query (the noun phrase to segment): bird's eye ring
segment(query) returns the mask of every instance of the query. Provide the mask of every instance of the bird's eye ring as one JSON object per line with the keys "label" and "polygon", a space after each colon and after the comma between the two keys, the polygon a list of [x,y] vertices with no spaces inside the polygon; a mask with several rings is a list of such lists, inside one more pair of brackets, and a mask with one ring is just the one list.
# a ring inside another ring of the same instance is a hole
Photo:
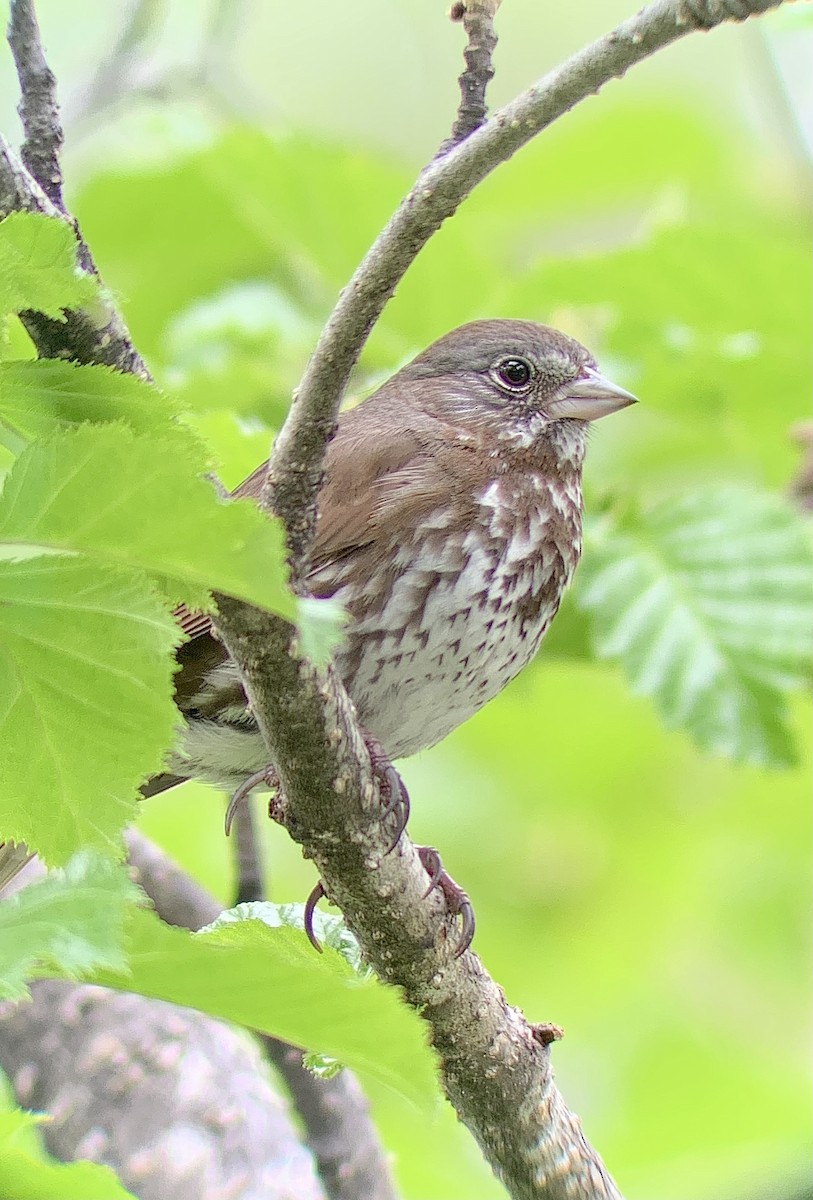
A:
{"label": "bird's eye ring", "polygon": [[493,369],[493,373],[498,384],[502,387],[512,391],[522,391],[526,389],[532,377],[532,369],[527,361],[518,357],[509,357],[497,363]]}

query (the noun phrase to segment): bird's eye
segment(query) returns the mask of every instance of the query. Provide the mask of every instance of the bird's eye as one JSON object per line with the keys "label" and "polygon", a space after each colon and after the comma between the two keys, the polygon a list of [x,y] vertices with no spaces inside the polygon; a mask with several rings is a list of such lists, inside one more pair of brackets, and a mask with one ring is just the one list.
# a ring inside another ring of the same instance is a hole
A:
{"label": "bird's eye", "polygon": [[512,357],[503,360],[496,364],[494,371],[497,382],[505,388],[516,391],[525,389],[531,380],[532,372],[530,365],[524,359]]}

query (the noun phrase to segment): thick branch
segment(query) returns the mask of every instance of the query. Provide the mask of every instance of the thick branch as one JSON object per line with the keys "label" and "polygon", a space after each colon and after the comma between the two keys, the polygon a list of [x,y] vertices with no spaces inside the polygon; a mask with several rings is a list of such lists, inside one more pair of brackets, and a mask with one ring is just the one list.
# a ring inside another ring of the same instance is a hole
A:
{"label": "thick branch", "polygon": [[231,654],[240,665],[256,717],[276,762],[283,792],[276,814],[318,867],[328,894],[340,907],[380,977],[402,987],[409,1002],[423,1012],[440,1056],[446,1092],[515,1200],[618,1200],[619,1194],[554,1085],[549,1060],[549,1034],[541,1033],[512,1008],[473,953],[453,958],[457,937],[438,892],[426,897],[427,876],[413,844],[403,835],[395,851],[388,855],[388,832],[381,821],[379,791],[346,694],[332,672],[319,672],[298,656],[295,637],[287,623],[220,595],[218,624]]}
{"label": "thick branch", "polygon": [[276,441],[265,503],[285,520],[296,580],[301,578],[315,520],[315,498],[321,478],[323,455],[348,378],[367,336],[391,295],[422,247],[482,179],[565,112],[640,61],[692,31],[709,29],[727,20],[742,20],[782,4],[783,0],[655,0],[642,11],[578,53],[492,116],[488,121],[447,154],[433,161],[418,179],[341,294],[298,387],[290,413]]}
{"label": "thick branch", "polygon": [[235,1200],[326,1200],[311,1159],[302,1145],[256,1047],[244,1034],[194,1011],[136,995],[62,981],[40,981],[32,984],[32,1003],[0,1005],[0,1061],[22,1106],[52,1114],[42,1129],[48,1150],[61,1160],[87,1159],[113,1166],[124,1184],[143,1200],[215,1200],[227,1196]]}

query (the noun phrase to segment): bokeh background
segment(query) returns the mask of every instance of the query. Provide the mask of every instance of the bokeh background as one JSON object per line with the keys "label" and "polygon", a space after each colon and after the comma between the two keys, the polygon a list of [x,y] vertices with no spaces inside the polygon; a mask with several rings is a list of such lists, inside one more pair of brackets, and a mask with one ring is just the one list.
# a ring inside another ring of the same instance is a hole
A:
{"label": "bokeh background", "polygon": [[[796,763],[769,769],[702,752],[683,728],[666,729],[651,698],[635,693],[617,662],[596,660],[572,599],[549,646],[513,687],[440,746],[402,765],[413,803],[412,836],[437,847],[476,905],[478,954],[529,1018],[566,1026],[553,1057],[558,1083],[630,1200],[798,1200],[809,1195],[809,692],[802,687],[789,697]],[[640,395],[642,404],[595,430],[585,480],[590,510],[694,492],[720,480],[787,493],[803,468],[797,423],[808,410],[810,301],[808,284],[813,12],[799,3],[758,22],[686,38],[589,100],[485,182],[411,269],[368,344],[354,388],[362,392],[441,332],[480,315],[549,320],[589,343],[611,376]],[[226,483],[234,485],[261,460],[335,294],[416,173],[447,133],[456,103],[462,36],[435,0],[318,0],[297,4],[172,0],[106,5],[39,0],[40,23],[65,107],[67,192],[104,277],[119,299],[136,342],[162,385],[184,394]],[[448,1107],[432,1121],[383,1091],[372,1098],[404,1195],[412,1200],[490,1200],[504,1194]],[[552,4],[507,0],[499,14],[493,103],[504,101],[632,10],[612,0]],[[143,805],[141,827],[227,904],[233,882],[219,794],[191,784]],[[263,825],[270,895],[280,901],[305,898],[314,874],[279,829]],[[0,129],[15,134],[16,83],[10,68],[0,77]]]}

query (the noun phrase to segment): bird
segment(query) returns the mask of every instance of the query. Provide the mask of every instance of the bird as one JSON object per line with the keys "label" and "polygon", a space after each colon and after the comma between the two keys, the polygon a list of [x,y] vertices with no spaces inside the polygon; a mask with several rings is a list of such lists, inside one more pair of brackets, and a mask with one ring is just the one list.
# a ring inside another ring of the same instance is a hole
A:
{"label": "bird", "polygon": [[[636,397],[604,376],[587,348],[558,330],[526,320],[474,320],[442,336],[357,405],[341,413],[327,450],[306,583],[313,597],[336,599],[348,616],[333,662],[372,746],[389,760],[411,756],[439,742],[499,693],[535,656],[576,568],[582,549],[582,466],[590,423],[635,403]],[[237,669],[206,616],[182,608],[177,616],[188,639],[179,649],[175,693],[185,728],[167,771],[142,789],[148,796],[191,776],[233,790],[265,770],[269,754],[249,709]],[[264,462],[231,495],[258,500],[268,471]]]}

